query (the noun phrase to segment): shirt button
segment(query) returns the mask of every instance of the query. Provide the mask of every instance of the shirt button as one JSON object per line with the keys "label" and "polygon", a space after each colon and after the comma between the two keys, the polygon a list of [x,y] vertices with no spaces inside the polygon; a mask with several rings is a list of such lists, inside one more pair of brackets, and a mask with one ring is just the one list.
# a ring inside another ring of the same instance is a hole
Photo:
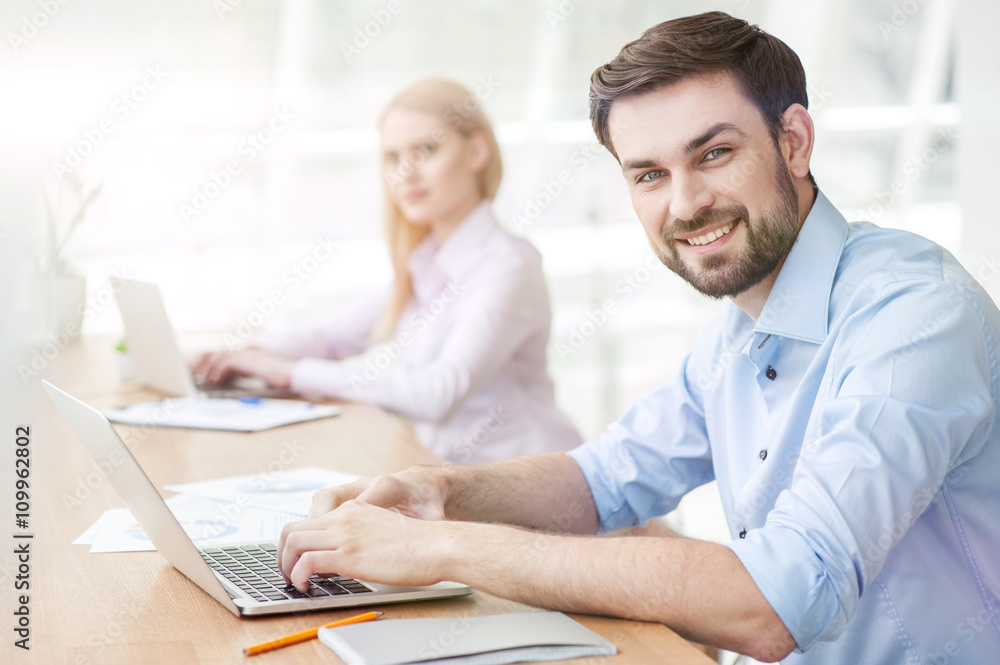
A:
{"label": "shirt button", "polygon": [[759,457],[761,461],[765,460],[767,456],[767,449],[763,449],[759,451]]}
{"label": "shirt button", "polygon": [[769,365],[765,373],[768,379],[772,380],[772,381],[776,379],[777,374],[775,369],[770,365]]}
{"label": "shirt button", "polygon": [[746,528],[744,527],[739,534],[739,538],[741,539],[745,539],[747,532]]}

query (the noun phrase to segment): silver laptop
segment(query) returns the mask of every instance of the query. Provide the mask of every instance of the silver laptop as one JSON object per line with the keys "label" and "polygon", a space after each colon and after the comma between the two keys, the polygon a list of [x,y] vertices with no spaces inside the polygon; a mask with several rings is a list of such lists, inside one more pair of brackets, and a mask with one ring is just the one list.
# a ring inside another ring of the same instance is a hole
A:
{"label": "silver laptop", "polygon": [[237,378],[229,386],[196,385],[189,369],[181,353],[159,289],[155,284],[133,280],[122,280],[124,287],[114,292],[124,324],[129,353],[134,365],[137,380],[152,389],[170,396],[185,396],[199,394],[214,397],[230,397],[253,396],[279,397],[292,395],[288,390],[267,387],[261,379]]}
{"label": "silver laptop", "polygon": [[100,466],[112,469],[109,475],[111,483],[159,552],[169,563],[233,613],[242,616],[264,615],[459,596],[473,593],[473,588],[449,581],[422,587],[412,587],[378,584],[340,576],[312,577],[308,591],[303,593],[286,586],[275,564],[275,543],[256,543],[232,546],[198,548],[185,532],[144,472],[104,415],[44,380],[43,385],[56,405]]}

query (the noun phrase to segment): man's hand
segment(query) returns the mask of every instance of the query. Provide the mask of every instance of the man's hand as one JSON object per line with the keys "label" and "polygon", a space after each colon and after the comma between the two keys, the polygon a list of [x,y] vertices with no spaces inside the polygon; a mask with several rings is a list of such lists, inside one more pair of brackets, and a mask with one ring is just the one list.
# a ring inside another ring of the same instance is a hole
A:
{"label": "man's hand", "polygon": [[320,517],[350,500],[355,499],[376,506],[390,509],[407,516],[425,520],[441,520],[445,518],[445,495],[443,485],[436,476],[441,476],[431,467],[415,467],[399,473],[366,478],[347,484],[319,490],[314,495],[309,514],[310,518]]}
{"label": "man's hand", "polygon": [[734,552],[724,545],[674,537],[586,537],[597,532],[597,511],[579,466],[566,454],[547,454],[487,464],[416,467],[396,474],[371,478],[317,492],[308,519],[285,525],[278,547],[278,566],[287,579],[304,591],[312,573],[340,574],[379,583],[421,585],[450,580],[526,604],[565,611],[607,615],[663,623],[689,638],[771,661],[782,658],[795,648],[794,640]]}
{"label": "man's hand", "polygon": [[313,573],[342,575],[389,584],[412,585],[427,585],[442,581],[443,562],[447,560],[446,551],[450,540],[446,532],[450,524],[446,522],[420,520],[357,500],[347,500],[336,509],[321,516],[287,524],[283,529],[278,547],[278,566],[287,580],[304,592]]}
{"label": "man's hand", "polygon": [[276,562],[286,579],[302,590],[308,585],[308,579],[314,572],[345,575],[394,584],[415,585],[430,584],[440,581],[432,570],[441,557],[434,554],[419,562],[412,543],[434,544],[437,537],[420,530],[427,528],[424,523],[444,520],[444,492],[433,467],[416,467],[393,475],[383,475],[321,490],[315,493],[308,519],[284,525],[278,545]]}
{"label": "man's hand", "polygon": [[252,348],[247,350],[212,352],[204,354],[193,363],[191,368],[194,375],[204,377],[209,383],[220,384],[234,376],[244,376],[259,377],[265,380],[270,386],[278,388],[288,388],[296,361],[288,358],[269,353],[259,349]]}

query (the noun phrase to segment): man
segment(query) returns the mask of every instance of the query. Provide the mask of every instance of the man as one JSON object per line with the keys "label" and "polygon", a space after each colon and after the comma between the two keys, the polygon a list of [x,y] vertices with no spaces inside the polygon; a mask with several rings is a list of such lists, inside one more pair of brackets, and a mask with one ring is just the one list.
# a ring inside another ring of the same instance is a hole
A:
{"label": "man", "polygon": [[[1000,310],[950,254],[924,238],[863,223],[848,224],[815,185],[809,170],[814,134],[800,61],[785,44],[738,19],[714,12],[657,25],[592,75],[591,116],[598,138],[620,162],[638,216],[660,260],[704,294],[728,298],[671,381],[639,400],[598,439],[569,452],[474,466],[421,467],[317,493],[309,519],[286,526],[279,549],[281,569],[300,588],[314,571],[331,571],[387,583],[424,584],[449,578],[532,605],[663,622],[689,638],[763,659],[802,663],[1000,663],[1000,525],[1000,449],[997,396],[1000,386]],[[734,540],[726,545],[669,537],[580,537],[632,526],[673,509],[685,492],[716,478]]]}

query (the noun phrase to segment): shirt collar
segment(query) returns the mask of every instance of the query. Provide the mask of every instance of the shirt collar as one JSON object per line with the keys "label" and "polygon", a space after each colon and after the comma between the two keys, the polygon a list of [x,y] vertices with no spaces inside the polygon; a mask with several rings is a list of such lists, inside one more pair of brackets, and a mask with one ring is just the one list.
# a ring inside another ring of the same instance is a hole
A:
{"label": "shirt collar", "polygon": [[[834,279],[848,233],[848,225],[845,219],[822,192],[818,192],[816,198],[791,250],[785,260],[754,328],[755,332],[787,337],[809,342],[820,343],[826,338],[828,330],[829,305]],[[729,305],[749,320],[733,303]]]}
{"label": "shirt collar", "polygon": [[480,259],[487,251],[490,238],[499,228],[492,214],[491,201],[486,199],[477,205],[449,236],[434,257],[434,264],[452,279],[456,280],[462,277],[479,265]]}
{"label": "shirt collar", "polygon": [[410,273],[415,295],[421,300],[436,296],[438,291],[448,280],[459,281],[478,265],[481,257],[487,250],[490,238],[501,229],[493,216],[490,199],[485,199],[476,206],[440,246],[432,235],[428,235],[411,253],[407,265]]}

